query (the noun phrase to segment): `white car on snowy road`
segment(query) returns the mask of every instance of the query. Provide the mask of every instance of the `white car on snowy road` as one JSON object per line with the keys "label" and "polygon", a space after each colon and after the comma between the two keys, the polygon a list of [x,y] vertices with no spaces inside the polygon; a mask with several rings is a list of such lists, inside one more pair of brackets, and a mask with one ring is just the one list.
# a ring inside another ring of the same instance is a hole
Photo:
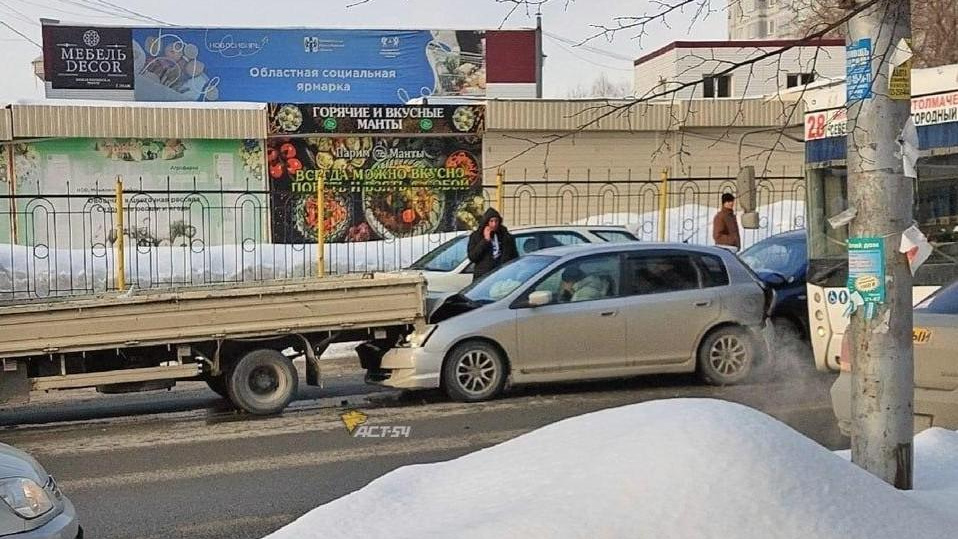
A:
{"label": "white car on snowy road", "polygon": [[[426,279],[429,293],[433,295],[456,292],[468,286],[473,280],[472,265],[467,256],[467,249],[469,233],[456,237],[438,246],[413,263],[408,270],[421,271]],[[624,227],[618,226],[587,226],[569,225],[561,226],[518,227],[509,231],[515,239],[519,256],[547,248],[588,243],[627,242],[639,241],[637,237]]]}

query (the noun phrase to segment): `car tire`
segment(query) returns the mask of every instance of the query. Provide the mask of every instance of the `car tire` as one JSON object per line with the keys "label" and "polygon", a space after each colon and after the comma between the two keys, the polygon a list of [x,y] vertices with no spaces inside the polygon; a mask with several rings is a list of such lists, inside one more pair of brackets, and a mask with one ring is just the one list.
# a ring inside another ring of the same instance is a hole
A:
{"label": "car tire", "polygon": [[715,330],[708,334],[701,344],[698,351],[698,373],[705,382],[714,385],[732,385],[740,383],[748,378],[754,366],[757,355],[755,342],[751,335],[743,328],[736,326],[726,326]]}
{"label": "car tire", "polygon": [[478,402],[492,399],[501,393],[507,378],[506,363],[502,353],[497,347],[487,342],[479,341],[468,341],[457,346],[451,351],[443,366],[441,384],[448,396],[455,401],[464,402]]}
{"label": "car tire", "polygon": [[298,384],[298,374],[292,361],[276,350],[260,349],[249,352],[240,359],[232,369],[226,379],[229,398],[236,407],[255,415],[269,415],[279,413],[289,404],[296,392]]}
{"label": "car tire", "polygon": [[222,397],[230,400],[227,384],[227,378],[228,374],[224,374],[206,377],[204,380],[210,389]]}

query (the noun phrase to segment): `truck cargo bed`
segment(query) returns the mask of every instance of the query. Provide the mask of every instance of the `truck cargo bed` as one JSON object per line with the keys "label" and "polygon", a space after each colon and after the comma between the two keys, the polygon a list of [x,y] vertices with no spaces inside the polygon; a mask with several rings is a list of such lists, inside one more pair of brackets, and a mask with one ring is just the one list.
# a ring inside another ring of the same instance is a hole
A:
{"label": "truck cargo bed", "polygon": [[418,274],[377,274],[373,276],[341,276],[288,281],[200,287],[171,291],[139,291],[129,294],[113,294],[77,299],[61,299],[0,307],[0,359],[132,347],[168,345],[218,339],[262,338],[293,333],[308,333],[421,323],[425,314],[425,283]]}

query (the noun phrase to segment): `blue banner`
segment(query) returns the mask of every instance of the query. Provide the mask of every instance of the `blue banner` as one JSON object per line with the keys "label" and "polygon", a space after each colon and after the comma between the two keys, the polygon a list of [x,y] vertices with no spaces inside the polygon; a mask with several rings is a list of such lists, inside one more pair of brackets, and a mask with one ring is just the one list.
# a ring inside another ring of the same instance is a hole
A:
{"label": "blue banner", "polygon": [[136,101],[247,101],[301,103],[354,103],[399,104],[418,97],[437,95],[484,95],[485,88],[484,31],[331,30],[301,29],[225,29],[155,28],[133,30],[134,88]]}
{"label": "blue banner", "polygon": [[846,97],[848,102],[872,98],[872,50],[870,38],[863,38],[846,46]]}

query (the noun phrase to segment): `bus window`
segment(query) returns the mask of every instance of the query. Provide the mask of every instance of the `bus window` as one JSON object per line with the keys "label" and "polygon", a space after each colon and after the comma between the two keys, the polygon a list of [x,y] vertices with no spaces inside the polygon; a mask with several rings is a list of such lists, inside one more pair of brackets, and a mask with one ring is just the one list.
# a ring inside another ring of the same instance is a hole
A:
{"label": "bus window", "polygon": [[848,235],[846,227],[832,228],[828,223],[828,219],[847,209],[847,177],[844,169],[821,169],[808,172],[809,218],[808,227],[809,259],[839,259],[847,257],[846,244]]}
{"label": "bus window", "polygon": [[920,159],[919,165],[919,179],[916,183],[914,217],[919,227],[934,247],[932,254],[915,276],[915,285],[942,285],[958,278],[958,159],[953,155]]}
{"label": "bus window", "polygon": [[[932,255],[918,271],[913,282],[917,286],[939,286],[958,278],[958,157],[948,156],[939,158],[923,158],[919,164],[919,180],[915,181],[914,212],[915,221],[934,247]],[[833,229],[827,220],[847,209],[847,174],[842,168],[828,168],[808,171],[808,202],[809,282],[823,286],[841,287],[847,278],[847,251],[848,225]]]}

